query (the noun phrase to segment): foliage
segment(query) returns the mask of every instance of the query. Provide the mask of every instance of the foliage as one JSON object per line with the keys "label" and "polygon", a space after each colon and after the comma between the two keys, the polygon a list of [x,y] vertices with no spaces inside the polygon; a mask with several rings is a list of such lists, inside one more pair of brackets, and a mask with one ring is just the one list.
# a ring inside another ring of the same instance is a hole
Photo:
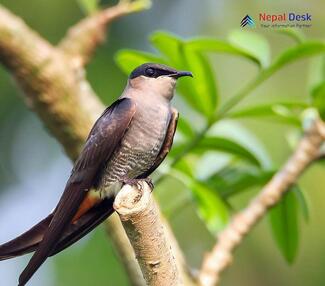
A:
{"label": "foliage", "polygon": [[[228,199],[247,190],[263,186],[277,170],[273,165],[271,169],[265,166],[256,151],[239,140],[223,136],[212,135],[210,131],[226,119],[235,120],[239,118],[267,118],[287,124],[292,127],[302,132],[302,112],[308,108],[316,107],[323,118],[325,117],[325,43],[320,41],[311,41],[306,39],[302,33],[292,29],[281,29],[280,33],[293,39],[294,45],[282,51],[275,59],[271,60],[270,43],[261,35],[243,30],[231,32],[227,40],[222,40],[211,38],[204,38],[184,39],[166,32],[159,31],[152,34],[149,40],[158,53],[150,53],[131,50],[120,50],[116,56],[116,61],[120,68],[127,74],[137,66],[145,62],[156,62],[166,64],[181,70],[189,70],[195,75],[193,79],[182,79],[176,89],[182,98],[205,123],[199,128],[183,117],[180,118],[178,130],[182,136],[174,145],[171,154],[170,172],[182,174],[179,177],[190,190],[197,205],[198,214],[206,224],[208,229],[215,235],[228,221],[230,208]],[[317,55],[323,55],[316,74],[314,74],[310,90],[311,102],[275,102],[233,110],[260,85],[289,64],[300,59]],[[270,214],[271,228],[277,245],[288,262],[292,262],[296,256],[299,239],[298,212],[308,213],[304,197],[298,186],[293,186],[278,206],[272,210]],[[208,57],[209,53],[223,53],[243,58],[257,66],[258,70],[257,75],[240,90],[222,105],[220,103],[220,93],[216,73],[212,67]],[[229,157],[228,163],[211,174],[198,178],[195,169],[203,155],[212,152],[222,152]]]}
{"label": "foliage", "polygon": [[312,98],[313,105],[319,110],[320,115],[324,120],[325,118],[325,55],[318,57],[314,63],[314,66],[313,73],[311,76],[311,83],[310,90]]}

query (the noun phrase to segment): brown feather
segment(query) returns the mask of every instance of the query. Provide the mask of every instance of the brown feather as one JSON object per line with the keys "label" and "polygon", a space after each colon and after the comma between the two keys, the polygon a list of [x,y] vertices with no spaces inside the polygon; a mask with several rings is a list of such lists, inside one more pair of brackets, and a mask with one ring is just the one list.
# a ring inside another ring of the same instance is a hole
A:
{"label": "brown feather", "polygon": [[[56,254],[74,243],[87,234],[114,212],[113,205],[113,198],[109,199],[106,199],[102,200],[93,206],[85,212],[76,220],[66,228],[54,250],[50,255],[51,256]],[[35,251],[40,244],[54,214],[51,214],[32,228],[18,237],[0,246],[0,260],[4,260],[23,255]]]}
{"label": "brown feather", "polygon": [[4,244],[0,245],[0,260],[5,260],[14,257],[26,254],[35,250],[39,243],[42,239],[45,231],[47,230],[48,226],[52,220],[53,214],[51,214],[34,226],[29,230],[12,240]]}

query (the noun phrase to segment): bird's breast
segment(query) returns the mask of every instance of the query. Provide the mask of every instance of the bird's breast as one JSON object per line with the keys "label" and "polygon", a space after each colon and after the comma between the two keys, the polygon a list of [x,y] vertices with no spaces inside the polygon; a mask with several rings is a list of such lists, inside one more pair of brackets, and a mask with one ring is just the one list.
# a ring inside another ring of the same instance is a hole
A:
{"label": "bird's breast", "polygon": [[[110,188],[122,179],[125,178],[136,178],[148,170],[154,163],[160,150],[165,137],[169,121],[170,113],[170,108],[168,104],[158,104],[153,106],[148,104],[137,105],[137,110],[125,135],[122,140],[120,146],[113,154],[109,160],[100,179],[99,188],[101,192],[110,193]],[[119,188],[121,184],[118,184],[114,189]]]}

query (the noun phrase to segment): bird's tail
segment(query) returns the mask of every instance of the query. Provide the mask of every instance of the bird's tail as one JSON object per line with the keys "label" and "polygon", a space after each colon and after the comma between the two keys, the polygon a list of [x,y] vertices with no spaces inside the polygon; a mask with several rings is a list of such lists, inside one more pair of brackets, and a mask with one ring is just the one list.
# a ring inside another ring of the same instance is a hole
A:
{"label": "bird's tail", "polygon": [[[113,213],[113,198],[107,198],[95,205],[73,221],[67,228],[63,234],[59,242],[51,254],[54,255],[63,250],[80,239],[87,234],[103,221],[110,215]],[[23,234],[4,244],[0,245],[0,260],[4,260],[23,255],[35,251],[42,239],[44,234],[52,220],[53,214],[51,214]]]}
{"label": "bird's tail", "polygon": [[34,251],[38,244],[42,239],[43,235],[51,221],[53,215],[51,214],[30,229],[21,235],[14,239],[4,244],[0,245],[0,260],[4,260],[8,259],[28,253]]}

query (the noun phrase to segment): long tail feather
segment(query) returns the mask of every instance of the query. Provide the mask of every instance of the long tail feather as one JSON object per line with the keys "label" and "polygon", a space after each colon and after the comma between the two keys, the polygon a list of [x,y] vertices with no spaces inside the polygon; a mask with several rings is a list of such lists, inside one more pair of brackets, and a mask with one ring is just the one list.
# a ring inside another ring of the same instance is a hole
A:
{"label": "long tail feather", "polygon": [[51,214],[34,226],[29,230],[16,238],[4,244],[0,245],[0,260],[4,260],[18,256],[26,254],[30,252],[34,251],[40,241],[42,240],[44,233],[52,220],[53,214]]}
{"label": "long tail feather", "polygon": [[[63,234],[59,242],[51,254],[51,256],[55,255],[79,240],[86,235],[114,212],[113,205],[113,198],[107,198],[91,208],[71,224],[68,227]],[[53,214],[51,214],[29,230],[18,237],[0,246],[0,260],[4,260],[23,255],[35,251],[42,240],[44,234],[52,220]]]}

